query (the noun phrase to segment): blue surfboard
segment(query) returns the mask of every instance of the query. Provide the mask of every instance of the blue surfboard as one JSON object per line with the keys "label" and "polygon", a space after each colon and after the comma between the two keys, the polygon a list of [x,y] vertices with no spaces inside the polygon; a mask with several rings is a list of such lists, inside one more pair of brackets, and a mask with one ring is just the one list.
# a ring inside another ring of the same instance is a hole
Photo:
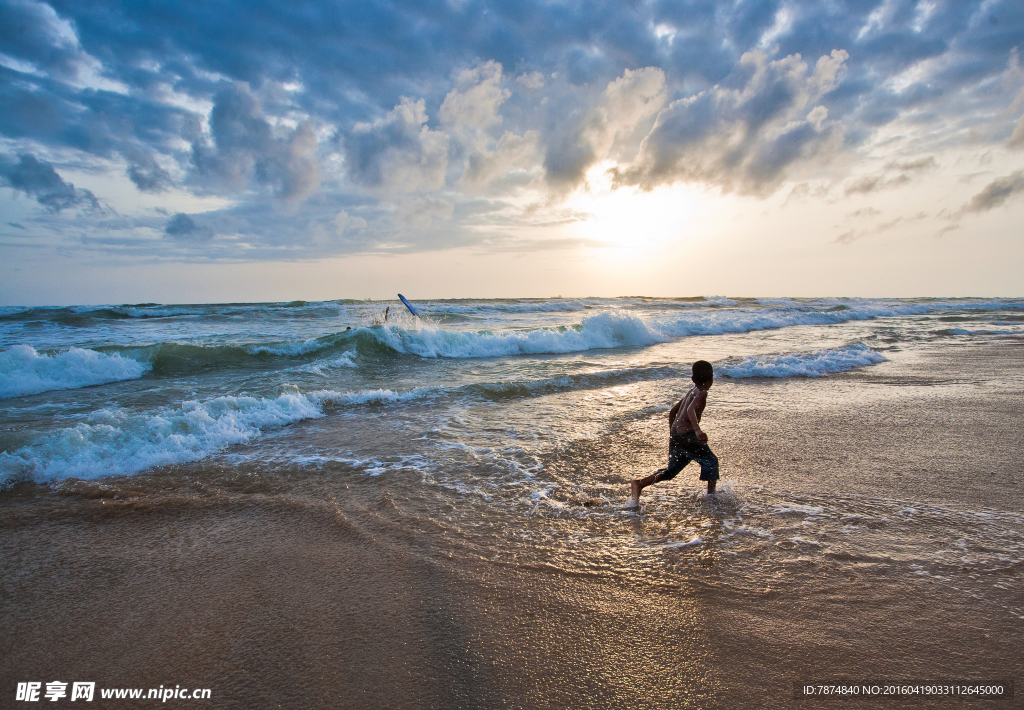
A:
{"label": "blue surfboard", "polygon": [[419,317],[418,313],[415,309],[403,295],[399,293],[398,296],[404,304],[414,316]]}

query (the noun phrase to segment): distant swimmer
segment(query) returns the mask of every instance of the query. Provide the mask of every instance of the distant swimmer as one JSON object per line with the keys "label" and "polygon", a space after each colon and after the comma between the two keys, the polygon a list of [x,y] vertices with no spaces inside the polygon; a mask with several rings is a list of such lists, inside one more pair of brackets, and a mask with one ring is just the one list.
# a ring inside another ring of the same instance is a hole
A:
{"label": "distant swimmer", "polygon": [[707,400],[707,394],[713,383],[713,367],[709,362],[701,360],[692,364],[692,379],[695,385],[669,412],[670,439],[668,465],[647,477],[631,481],[630,487],[631,497],[626,507],[638,507],[640,493],[646,487],[661,481],[672,480],[690,461],[696,461],[701,467],[700,480],[707,481],[707,495],[714,495],[719,474],[718,458],[707,445],[708,438],[699,425]]}
{"label": "distant swimmer", "polygon": [[371,324],[376,325],[381,325],[386,324],[389,316],[390,306],[388,306],[382,316],[376,316],[371,319]]}

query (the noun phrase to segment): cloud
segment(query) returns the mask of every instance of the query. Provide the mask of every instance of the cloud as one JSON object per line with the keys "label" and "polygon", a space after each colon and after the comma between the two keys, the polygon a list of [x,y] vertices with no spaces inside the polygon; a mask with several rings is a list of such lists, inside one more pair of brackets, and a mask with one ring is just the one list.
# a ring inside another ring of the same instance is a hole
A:
{"label": "cloud", "polygon": [[37,202],[52,212],[58,212],[64,209],[81,205],[97,210],[101,209],[98,201],[90,190],[75,188],[73,184],[64,181],[50,164],[39,160],[29,154],[22,154],[17,163],[0,155],[0,177],[5,185],[35,197]]}
{"label": "cloud", "polygon": [[364,218],[358,217],[353,217],[344,210],[340,210],[333,219],[336,236],[340,237],[344,236],[346,232],[355,232],[367,228],[367,222]]}
{"label": "cloud", "polygon": [[844,192],[847,196],[860,193],[865,194],[884,189],[892,188],[901,186],[910,182],[912,178],[906,174],[901,174],[891,178],[886,178],[881,175],[871,176],[867,176],[850,181],[844,188]]}
{"label": "cloud", "polygon": [[[446,183],[455,183],[457,187],[470,193],[491,190],[507,192],[529,183],[539,175],[539,130],[527,130],[521,135],[502,129],[503,118],[498,109],[513,93],[502,85],[504,77],[501,66],[492,61],[458,73],[455,88],[446,95],[438,111],[438,119],[448,139]],[[529,82],[535,89],[544,84],[541,79],[539,85]]]}
{"label": "cloud", "polygon": [[[551,216],[596,167],[609,168],[616,186],[690,182],[757,196],[769,195],[792,176],[805,181],[838,152],[849,195],[866,195],[908,183],[939,167],[931,156],[976,137],[982,149],[1000,151],[1024,146],[1024,121],[1019,115],[1024,77],[1014,52],[1024,34],[1024,8],[1018,0],[857,3],[762,0],[727,4],[655,1],[650,3],[456,2],[333,3],[317,0],[302,5],[231,0],[215,4],[8,1],[0,7],[0,139],[12,154],[51,155],[90,168],[109,186],[118,180],[144,193],[223,197],[228,205],[203,217],[220,234],[234,234],[256,259],[273,251],[302,257],[314,249],[371,250],[399,225],[409,250],[463,243],[474,215],[464,207],[482,196],[501,204],[502,229],[529,228]],[[41,212],[91,205],[90,194],[58,187],[42,194]],[[900,159],[869,175],[858,163],[884,136]],[[828,199],[809,185],[790,191],[793,199]],[[367,222],[364,228],[348,222],[336,235],[339,210]],[[332,238],[314,245],[308,232],[315,223]],[[209,247],[229,253],[233,242],[225,237]],[[14,163],[4,162],[4,185]]]}
{"label": "cloud", "polygon": [[856,210],[847,214],[846,217],[848,219],[852,218],[873,217],[883,213],[879,210],[872,207],[868,207]]}
{"label": "cloud", "polygon": [[189,215],[182,213],[176,213],[167,223],[164,230],[165,234],[172,239],[183,242],[206,242],[214,238],[214,232],[210,227],[198,224]]}
{"label": "cloud", "polygon": [[[667,100],[664,71],[656,67],[647,67],[636,71],[626,70],[622,76],[610,82],[580,122],[550,137],[544,158],[545,176],[549,183],[558,188],[571,187],[581,182],[590,166],[615,155],[622,156],[632,147],[630,158],[634,155],[640,141]],[[640,136],[636,135],[638,129],[644,129]]]}
{"label": "cloud", "polygon": [[525,73],[517,77],[516,82],[525,88],[535,90],[542,88],[545,84],[544,76],[540,72],[534,71],[533,72]]}
{"label": "cloud", "polygon": [[980,192],[972,197],[970,201],[961,208],[961,212],[978,212],[987,211],[1004,204],[1013,196],[1024,193],[1024,170],[1018,170],[1009,175],[995,180],[989,184]]}
{"label": "cloud", "polygon": [[616,183],[651,188],[665,182],[690,181],[714,184],[728,190],[759,194],[770,192],[783,180],[787,166],[800,159],[810,159],[820,152],[836,149],[843,140],[838,125],[825,121],[825,109],[815,103],[840,82],[848,53],[834,49],[830,55],[820,57],[812,71],[798,54],[772,61],[762,52],[746,52],[726,82],[689,97],[675,101],[661,112],[632,164],[614,171]]}
{"label": "cloud", "polygon": [[252,185],[269,186],[276,197],[286,201],[299,202],[315,192],[320,182],[319,162],[316,155],[318,142],[308,121],[301,122],[293,130],[283,129],[275,130],[267,120],[257,99],[246,82],[238,82],[220,91],[216,96],[210,119],[209,134],[201,133],[192,140],[192,161],[203,185],[218,191],[240,191]]}
{"label": "cloud", "polygon": [[[866,194],[882,190],[900,187],[912,181],[912,174],[926,172],[939,168],[934,156],[925,156],[920,158],[904,161],[891,161],[885,164],[881,173],[874,175],[866,176],[849,181],[844,187],[844,195]],[[890,176],[890,171],[900,171],[898,175]]]}
{"label": "cloud", "polygon": [[60,17],[49,4],[27,0],[12,0],[0,5],[0,46],[0,53],[17,59],[25,72],[40,75],[51,75],[62,80],[79,84],[106,84],[108,89],[116,85],[109,80],[103,82],[99,74],[102,69],[100,62],[82,48],[73,26],[67,19]]}
{"label": "cloud", "polygon": [[452,134],[465,136],[478,134],[502,123],[502,118],[498,112],[499,107],[512,93],[501,87],[502,67],[496,62],[490,61],[473,68],[459,73],[456,88],[447,94],[437,114],[441,122]]}
{"label": "cloud", "polygon": [[[1009,139],[1008,138],[1007,145],[1012,148],[1024,148],[1024,114],[1017,121]],[[1014,99],[1010,107],[1009,112],[1014,112],[1020,109],[1021,105],[1024,104],[1024,89],[1022,89]],[[1013,63],[1014,67],[1020,70],[1016,50],[1012,56]],[[1020,74],[1024,75],[1023,70]]]}
{"label": "cloud", "polygon": [[1008,145],[1015,148],[1019,148],[1024,147],[1024,115],[1018,121],[1012,134],[1008,141]]}
{"label": "cloud", "polygon": [[505,132],[491,150],[484,148],[473,151],[467,158],[463,173],[458,182],[458,186],[470,193],[495,186],[499,192],[507,192],[531,183],[541,172],[539,167],[540,149],[540,131],[530,130],[521,136],[510,132]]}
{"label": "cloud", "polygon": [[396,220],[400,225],[417,229],[426,229],[432,226],[435,221],[443,221],[449,219],[454,211],[454,205],[446,200],[435,198],[422,198],[409,203],[398,212]]}
{"label": "cloud", "polygon": [[[876,235],[890,230],[900,225],[918,221],[929,217],[925,212],[919,212],[911,216],[905,217],[897,217],[877,224],[869,229],[849,230],[839,235],[834,241],[837,243],[846,245],[864,237]],[[876,216],[882,212],[871,208],[860,210],[847,214],[847,218],[859,218]]]}
{"label": "cloud", "polygon": [[428,127],[424,99],[415,101],[404,96],[398,105],[383,118],[375,122],[357,124],[343,140],[343,145],[348,177],[357,184],[401,192],[414,192],[438,189],[444,184],[449,138],[444,132],[432,130]]}
{"label": "cloud", "polygon": [[[496,188],[500,191],[514,190],[516,184],[522,185],[531,181],[537,174],[539,130],[528,130],[522,135],[500,130],[504,119],[499,112],[500,107],[513,93],[503,86],[503,71],[500,65],[492,61],[461,72],[457,76],[456,87],[446,95],[438,111],[438,117],[442,128],[448,136],[447,173],[458,176],[456,182],[458,187],[469,192],[477,192]],[[543,85],[543,80],[535,77],[527,82],[533,89]]]}
{"label": "cloud", "polygon": [[130,149],[126,151],[129,157],[127,172],[128,177],[141,192],[159,193],[168,189],[173,185],[173,181],[169,173],[157,161],[151,153],[145,153],[137,149]]}
{"label": "cloud", "polygon": [[917,159],[906,161],[891,161],[885,164],[885,169],[890,170],[898,170],[906,172],[920,172],[932,170],[938,168],[938,163],[933,156],[925,156]]}

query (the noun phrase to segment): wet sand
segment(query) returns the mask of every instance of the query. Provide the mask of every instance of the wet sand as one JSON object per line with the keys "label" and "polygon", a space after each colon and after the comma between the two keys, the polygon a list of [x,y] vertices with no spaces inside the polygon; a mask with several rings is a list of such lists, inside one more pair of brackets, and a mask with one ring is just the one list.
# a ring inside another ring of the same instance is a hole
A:
{"label": "wet sand", "polygon": [[99,687],[211,687],[214,708],[323,707],[611,707],[643,700],[653,706],[706,705],[715,688],[706,675],[717,664],[703,637],[698,600],[674,592],[655,593],[599,580],[476,562],[439,559],[410,550],[407,540],[391,541],[386,530],[360,531],[327,505],[317,514],[273,504],[262,507],[223,507],[177,515],[173,510],[125,510],[86,521],[63,518],[4,529],[3,646],[6,650],[0,669],[6,685],[28,680],[95,680]]}
{"label": "wet sand", "polygon": [[62,519],[4,529],[3,656],[0,672],[7,687],[24,680],[94,680],[102,687],[211,687],[214,708],[326,707],[476,708],[481,707],[790,707],[793,681],[832,679],[1020,678],[1021,623],[964,608],[942,590],[909,594],[899,579],[887,587],[857,577],[815,595],[730,593],[705,585],[674,589],[470,560],[448,560],[411,550],[403,534],[396,543],[386,531],[362,532],[339,513],[325,508],[319,515],[272,505],[262,509],[228,507],[188,512],[127,510],[87,521]]}
{"label": "wet sand", "polygon": [[[0,495],[0,628],[2,707],[11,707],[17,681],[95,681],[99,688],[181,686],[212,689],[211,708],[445,708],[1024,707],[1021,697],[1001,702],[942,698],[792,700],[794,681],[1024,680],[1024,621],[1012,611],[1024,605],[1019,564],[999,573],[1015,588],[1006,604],[968,595],[924,577],[912,579],[854,560],[841,570],[798,558],[761,588],[725,583],[727,560],[711,556],[688,577],[659,583],[626,574],[591,574],[557,567],[530,557],[493,559],[459,551],[442,524],[402,509],[402,489],[376,479],[333,501],[273,489],[192,496],[185,481],[196,470],[187,467],[153,475],[147,492],[131,494],[132,481],[48,489],[25,485]],[[928,362],[906,377],[906,394],[867,406],[861,400],[829,409],[795,406],[786,411],[730,411],[727,398],[720,400],[720,457],[751,482],[820,488],[831,480],[837,494],[890,496],[1022,511],[1020,377],[992,396],[993,383],[1024,366],[1024,347],[991,348],[964,383]],[[567,454],[564,469],[599,463],[614,477],[659,459],[661,446],[622,439]],[[868,372],[850,386],[891,388]],[[152,493],[162,475],[174,493]],[[673,494],[696,483],[681,476]]]}

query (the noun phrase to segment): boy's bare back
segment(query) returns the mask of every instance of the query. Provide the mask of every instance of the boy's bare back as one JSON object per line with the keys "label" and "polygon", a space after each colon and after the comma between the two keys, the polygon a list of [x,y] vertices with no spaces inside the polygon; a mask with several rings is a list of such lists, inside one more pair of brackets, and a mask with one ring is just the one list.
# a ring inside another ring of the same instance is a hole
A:
{"label": "boy's bare back", "polygon": [[669,414],[670,422],[670,434],[679,435],[692,431],[697,432],[698,439],[702,441],[708,440],[706,434],[700,430],[699,423],[707,403],[708,390],[694,385],[672,409]]}

